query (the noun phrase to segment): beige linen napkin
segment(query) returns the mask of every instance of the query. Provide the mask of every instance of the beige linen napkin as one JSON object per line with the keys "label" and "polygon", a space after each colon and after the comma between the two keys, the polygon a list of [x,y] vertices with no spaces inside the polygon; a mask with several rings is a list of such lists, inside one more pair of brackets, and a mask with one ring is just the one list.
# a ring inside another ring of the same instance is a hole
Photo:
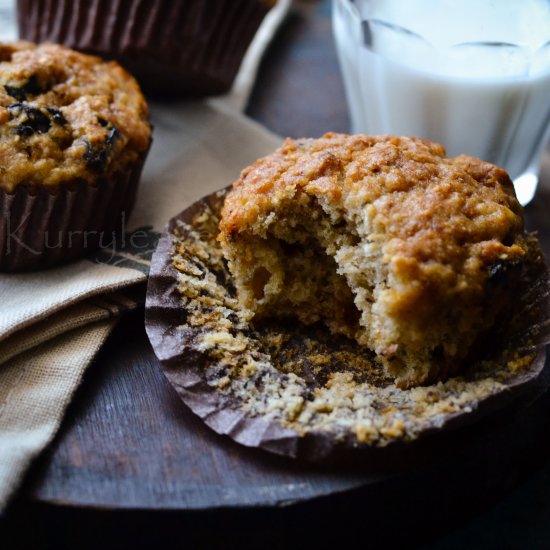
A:
{"label": "beige linen napkin", "polygon": [[[231,92],[222,98],[166,105],[151,104],[151,118],[155,129],[153,145],[146,164],[136,205],[123,239],[110,248],[103,249],[92,257],[66,266],[37,273],[0,275],[0,514],[17,487],[31,462],[50,442],[59,426],[65,410],[85,370],[108,335],[121,312],[136,307],[143,298],[150,257],[161,231],[169,219],[197,199],[231,183],[243,167],[277,147],[281,140],[241,114],[253,83],[261,56],[288,9],[291,0],[280,0],[264,21],[248,51]],[[0,0],[0,17],[7,1]],[[0,33],[8,31],[0,21]]]}

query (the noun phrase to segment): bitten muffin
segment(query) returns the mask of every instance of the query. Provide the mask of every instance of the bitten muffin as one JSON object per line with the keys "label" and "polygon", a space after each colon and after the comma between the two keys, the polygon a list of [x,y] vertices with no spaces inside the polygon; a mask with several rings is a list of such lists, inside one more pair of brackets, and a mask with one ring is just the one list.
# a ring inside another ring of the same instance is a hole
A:
{"label": "bitten muffin", "polygon": [[17,0],[20,38],[37,42],[48,40],[85,52],[116,59],[136,76],[146,93],[163,96],[195,96],[221,94],[229,90],[246,51],[264,17],[276,0],[122,0],[115,2],[108,0],[89,1],[79,0],[68,2],[61,0],[38,1],[34,0]]}
{"label": "bitten muffin", "polygon": [[286,140],[282,148],[245,169],[227,196],[221,218],[219,239],[241,303],[256,321],[268,317],[296,317],[306,324],[322,321],[334,332],[345,335],[376,352],[377,361],[401,388],[443,380],[463,368],[480,337],[490,328],[512,298],[529,254],[530,240],[524,231],[522,209],[515,196],[512,183],[503,169],[469,156],[446,158],[443,146],[416,138],[336,134],[330,133],[319,139]]}
{"label": "bitten muffin", "polygon": [[135,79],[115,62],[104,63],[101,59],[76,52],[55,44],[36,45],[26,42],[0,45],[0,199],[3,223],[0,229],[0,270],[7,271],[41,268],[66,260],[78,257],[112,239],[108,234],[116,229],[131,211],[140,174],[151,140],[151,129],[148,119],[148,107]]}

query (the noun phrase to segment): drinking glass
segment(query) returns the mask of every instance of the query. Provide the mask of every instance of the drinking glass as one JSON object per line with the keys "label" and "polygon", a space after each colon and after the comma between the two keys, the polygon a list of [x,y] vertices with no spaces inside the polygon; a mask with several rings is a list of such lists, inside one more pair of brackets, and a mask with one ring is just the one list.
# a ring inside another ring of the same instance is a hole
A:
{"label": "drinking glass", "polygon": [[520,202],[525,205],[533,198],[537,185],[540,159],[550,132],[550,0],[333,0],[333,30],[344,80],[353,133],[414,135],[444,144],[448,155],[469,154],[506,168],[512,179]]}

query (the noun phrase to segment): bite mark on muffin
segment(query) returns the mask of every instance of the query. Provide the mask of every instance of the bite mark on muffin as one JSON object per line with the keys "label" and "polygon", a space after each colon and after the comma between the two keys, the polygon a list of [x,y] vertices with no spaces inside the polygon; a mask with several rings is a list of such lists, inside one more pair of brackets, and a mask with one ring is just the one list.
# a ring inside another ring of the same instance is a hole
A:
{"label": "bite mark on muffin", "polygon": [[279,150],[244,170],[228,196],[222,212],[219,238],[243,305],[257,321],[265,317],[296,317],[307,325],[322,320],[334,334],[343,334],[374,350],[379,362],[401,387],[408,387],[444,379],[462,370],[478,336],[488,330],[512,298],[528,249],[520,206],[515,197],[509,176],[500,168],[471,157],[446,158],[443,146],[416,138],[329,134],[320,139],[287,140]]}

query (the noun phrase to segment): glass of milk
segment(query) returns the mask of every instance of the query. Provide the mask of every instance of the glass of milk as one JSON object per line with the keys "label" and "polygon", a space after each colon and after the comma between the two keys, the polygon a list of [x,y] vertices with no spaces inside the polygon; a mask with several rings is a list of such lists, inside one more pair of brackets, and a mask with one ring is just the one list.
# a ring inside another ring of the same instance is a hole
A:
{"label": "glass of milk", "polygon": [[536,190],[540,158],[550,133],[550,0],[333,0],[333,29],[344,80],[354,133],[414,135],[442,143],[450,156],[466,153],[501,166],[509,172],[521,204],[528,204]]}

